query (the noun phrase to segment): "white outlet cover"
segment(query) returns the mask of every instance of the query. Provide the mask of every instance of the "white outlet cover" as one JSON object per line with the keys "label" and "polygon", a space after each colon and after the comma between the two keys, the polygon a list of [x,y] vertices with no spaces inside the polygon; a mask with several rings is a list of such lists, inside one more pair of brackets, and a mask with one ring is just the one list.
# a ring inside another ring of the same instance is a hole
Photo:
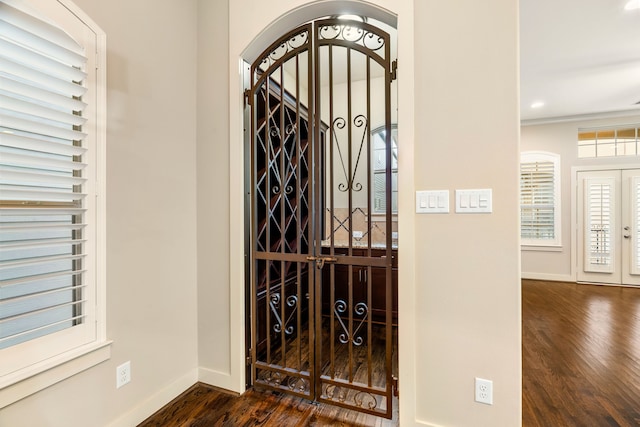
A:
{"label": "white outlet cover", "polygon": [[130,360],[116,367],[116,388],[120,388],[131,381],[131,369]]}
{"label": "white outlet cover", "polygon": [[493,385],[491,380],[484,379],[480,378],[475,378],[475,401],[481,403],[491,405],[493,404]]}

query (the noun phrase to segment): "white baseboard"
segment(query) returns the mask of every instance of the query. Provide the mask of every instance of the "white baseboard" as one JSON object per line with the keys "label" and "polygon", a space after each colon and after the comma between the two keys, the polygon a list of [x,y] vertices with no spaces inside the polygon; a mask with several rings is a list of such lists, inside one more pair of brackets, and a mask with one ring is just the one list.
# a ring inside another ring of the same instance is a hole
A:
{"label": "white baseboard", "polygon": [[231,374],[201,367],[198,370],[198,380],[203,383],[226,390],[231,391],[237,393],[243,393],[245,390],[237,390],[237,381],[234,381],[234,378],[230,375]]}
{"label": "white baseboard", "polygon": [[570,274],[550,274],[542,273],[522,272],[521,275],[522,279],[539,280],[555,281],[568,282],[574,282],[577,280]]}
{"label": "white baseboard", "polygon": [[416,419],[414,424],[415,426],[434,427],[442,427],[442,426],[435,424],[430,423],[425,421],[419,420]]}
{"label": "white baseboard", "polygon": [[151,396],[147,399],[125,413],[117,419],[109,424],[108,427],[129,427],[137,425],[167,404],[194,384],[198,382],[198,369],[193,369],[175,381]]}

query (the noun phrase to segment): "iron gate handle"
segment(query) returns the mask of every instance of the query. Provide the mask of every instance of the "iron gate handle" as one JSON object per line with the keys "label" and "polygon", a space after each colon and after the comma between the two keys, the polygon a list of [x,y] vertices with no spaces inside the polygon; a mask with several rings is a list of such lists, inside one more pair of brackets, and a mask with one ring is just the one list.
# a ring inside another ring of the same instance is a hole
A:
{"label": "iron gate handle", "polygon": [[310,262],[312,261],[316,262],[316,268],[320,270],[324,267],[325,262],[337,262],[337,258],[333,257],[321,256],[318,257],[314,256],[308,256],[307,255],[306,260]]}

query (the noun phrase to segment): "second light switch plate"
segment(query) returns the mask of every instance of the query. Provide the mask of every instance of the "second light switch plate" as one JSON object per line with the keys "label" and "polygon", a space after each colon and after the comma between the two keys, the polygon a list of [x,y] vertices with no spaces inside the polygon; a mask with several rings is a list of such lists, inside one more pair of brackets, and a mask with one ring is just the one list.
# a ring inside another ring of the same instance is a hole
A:
{"label": "second light switch plate", "polygon": [[492,189],[467,189],[463,190],[455,190],[456,200],[456,213],[492,213]]}

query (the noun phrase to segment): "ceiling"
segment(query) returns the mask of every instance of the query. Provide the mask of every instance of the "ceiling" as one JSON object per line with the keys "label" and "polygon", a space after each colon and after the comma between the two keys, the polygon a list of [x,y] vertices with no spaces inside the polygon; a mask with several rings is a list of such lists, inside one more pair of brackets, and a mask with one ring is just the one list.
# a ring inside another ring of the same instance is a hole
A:
{"label": "ceiling", "polygon": [[[521,121],[527,123],[596,117],[608,115],[623,115],[640,114],[640,9],[627,11],[624,6],[629,0],[520,0],[520,90]],[[395,29],[370,18],[369,22],[384,29],[392,35],[392,49],[395,45]],[[542,107],[532,108],[535,102],[545,103]],[[352,77],[357,80],[361,76],[357,73]]]}
{"label": "ceiling", "polygon": [[[521,116],[522,122],[564,118],[614,112],[640,113],[640,65],[640,9],[625,11],[624,7],[628,0],[520,0]],[[544,106],[537,108],[530,107],[535,102],[543,102]]]}

